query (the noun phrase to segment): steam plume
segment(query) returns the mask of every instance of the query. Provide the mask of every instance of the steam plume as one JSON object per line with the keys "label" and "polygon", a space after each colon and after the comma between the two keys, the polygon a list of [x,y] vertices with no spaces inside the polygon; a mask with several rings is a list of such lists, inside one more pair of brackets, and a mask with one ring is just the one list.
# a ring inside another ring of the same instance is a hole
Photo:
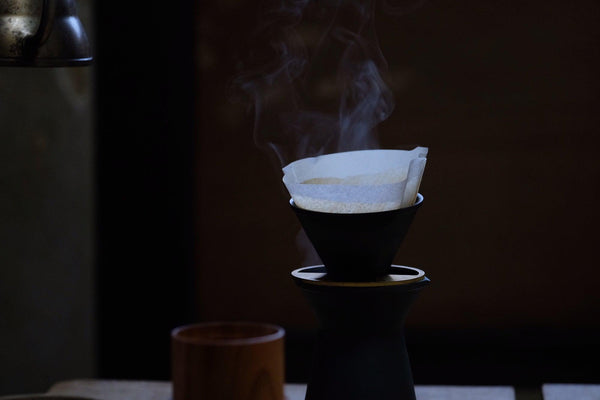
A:
{"label": "steam plume", "polygon": [[254,136],[256,144],[263,149],[272,150],[279,164],[283,166],[297,159],[327,153],[379,147],[375,130],[378,124],[389,116],[394,107],[393,97],[383,80],[380,73],[388,67],[379,49],[374,27],[375,0],[281,0],[269,2],[261,13],[258,30],[249,48],[251,52],[244,66],[245,72],[239,75],[235,83],[251,99],[255,116]]}

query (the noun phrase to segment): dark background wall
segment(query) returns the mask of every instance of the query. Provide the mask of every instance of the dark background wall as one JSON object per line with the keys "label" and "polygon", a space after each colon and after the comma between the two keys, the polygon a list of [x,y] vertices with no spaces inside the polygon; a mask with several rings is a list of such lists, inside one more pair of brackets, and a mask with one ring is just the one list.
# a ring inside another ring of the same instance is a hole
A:
{"label": "dark background wall", "polygon": [[98,376],[110,378],[165,379],[169,376],[169,333],[174,327],[193,320],[194,252],[194,145],[198,134],[194,128],[194,18],[192,2],[174,2],[166,7],[164,2],[150,1],[143,4],[128,2],[119,3],[99,2],[96,6],[97,43],[95,56],[97,95],[96,141],[96,197],[97,252],[96,269],[98,328]]}
{"label": "dark background wall", "polygon": [[[422,188],[426,200],[396,260],[425,270],[433,283],[412,310],[407,327],[415,379],[418,383],[495,384],[535,384],[545,381],[597,381],[593,355],[599,330],[598,270],[595,259],[599,166],[596,159],[599,95],[598,19],[600,6],[592,1],[461,2],[431,1],[403,17],[377,13],[377,31],[391,70],[386,77],[396,96],[396,111],[379,128],[383,148],[419,144],[431,148]],[[108,2],[97,6],[97,252],[99,376],[118,378],[168,378],[168,331],[177,325],[198,320],[232,319],[259,320],[282,324],[288,331],[288,380],[306,380],[312,334],[316,326],[308,306],[288,275],[305,261],[295,244],[299,226],[288,207],[280,173],[252,142],[253,119],[243,104],[231,102],[230,83],[246,38],[255,27],[257,8],[253,2],[219,1],[162,3],[121,4],[117,13]]]}
{"label": "dark background wall", "polygon": [[[391,71],[386,78],[394,91],[398,106],[379,129],[383,148],[414,144],[430,146],[429,159],[421,189],[426,199],[397,258],[397,262],[424,268],[433,283],[415,306],[408,320],[409,343],[417,383],[530,383],[540,381],[598,380],[590,352],[599,349],[593,338],[599,334],[599,275],[596,258],[600,165],[597,160],[600,70],[598,17],[600,6],[594,1],[454,2],[432,0],[406,16],[377,15],[377,32]],[[235,71],[237,49],[245,44],[244,40],[255,27],[256,6],[234,2],[209,2],[202,5],[199,16],[199,101],[196,108],[199,137],[197,163],[198,211],[198,308],[201,319],[239,319],[266,320],[284,325],[295,344],[310,345],[310,332],[316,326],[308,306],[289,278],[290,271],[303,263],[303,256],[295,244],[299,225],[288,207],[280,173],[252,143],[252,117],[242,105],[229,102],[228,84]],[[307,371],[297,347],[289,346],[290,378],[304,379]]]}
{"label": "dark background wall", "polygon": [[[75,377],[88,377],[96,374],[93,266],[94,262],[93,123],[94,108],[93,73],[91,68],[49,69],[0,67],[0,395],[44,391],[54,382]],[[78,4],[81,18],[93,42],[92,21],[92,0],[80,0]]]}

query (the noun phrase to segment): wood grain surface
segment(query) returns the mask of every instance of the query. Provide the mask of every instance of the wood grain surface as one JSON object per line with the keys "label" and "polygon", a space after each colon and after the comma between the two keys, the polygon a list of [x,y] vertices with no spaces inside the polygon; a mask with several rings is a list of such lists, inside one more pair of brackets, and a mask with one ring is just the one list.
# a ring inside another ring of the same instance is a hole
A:
{"label": "wood grain surface", "polygon": [[200,324],[179,328],[172,332],[172,364],[173,400],[208,399],[231,400],[283,400],[284,370],[283,328],[265,324],[234,322],[217,322]]}

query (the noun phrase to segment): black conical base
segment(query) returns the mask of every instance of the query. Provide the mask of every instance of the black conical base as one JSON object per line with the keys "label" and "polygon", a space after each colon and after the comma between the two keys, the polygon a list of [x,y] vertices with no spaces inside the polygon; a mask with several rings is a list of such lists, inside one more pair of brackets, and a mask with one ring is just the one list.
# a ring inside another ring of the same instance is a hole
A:
{"label": "black conical base", "polygon": [[[410,307],[421,289],[430,283],[424,275],[420,280],[404,283],[385,280],[367,283],[330,282],[326,277],[311,280],[310,276],[320,271],[319,267],[306,267],[292,272],[296,284],[301,287],[316,315],[320,325],[307,392],[306,400],[329,400],[333,399],[356,400],[415,400],[414,384],[403,332],[404,321]],[[402,275],[415,273],[406,267],[391,266],[392,273]]]}
{"label": "black conical base", "polygon": [[376,280],[388,274],[395,255],[411,224],[417,210],[423,202],[423,196],[419,193],[415,204],[409,207],[382,212],[354,214],[340,214],[319,212],[302,209],[294,205],[293,200],[290,203],[309,239],[326,267],[328,275],[333,279],[341,281],[369,281]]}

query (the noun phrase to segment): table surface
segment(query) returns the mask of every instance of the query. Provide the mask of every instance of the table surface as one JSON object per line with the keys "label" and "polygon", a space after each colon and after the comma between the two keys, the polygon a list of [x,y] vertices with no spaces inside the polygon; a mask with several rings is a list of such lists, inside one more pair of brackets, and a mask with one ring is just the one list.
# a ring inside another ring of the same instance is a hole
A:
{"label": "table surface", "polygon": [[[48,393],[56,395],[67,395],[87,397],[100,400],[171,400],[171,386],[169,382],[127,381],[93,380],[75,380],[56,383]],[[514,388],[505,386],[499,387],[443,386],[416,386],[417,400],[515,400]],[[304,400],[307,385],[301,384],[286,384],[285,391],[287,400]]]}
{"label": "table surface", "polygon": [[542,387],[542,391],[544,400],[600,400],[600,384],[544,384]]}
{"label": "table surface", "polygon": [[[53,395],[78,396],[91,398],[99,400],[171,400],[171,382],[149,381],[96,380],[90,379],[88,380],[75,380],[60,382],[54,385],[47,393]],[[515,400],[515,392],[511,386],[422,386],[416,385],[417,400]],[[600,384],[543,384],[542,388],[543,400],[600,400]],[[299,384],[286,384],[285,389],[287,400],[304,400],[307,385]],[[540,399],[539,394],[531,398]]]}

